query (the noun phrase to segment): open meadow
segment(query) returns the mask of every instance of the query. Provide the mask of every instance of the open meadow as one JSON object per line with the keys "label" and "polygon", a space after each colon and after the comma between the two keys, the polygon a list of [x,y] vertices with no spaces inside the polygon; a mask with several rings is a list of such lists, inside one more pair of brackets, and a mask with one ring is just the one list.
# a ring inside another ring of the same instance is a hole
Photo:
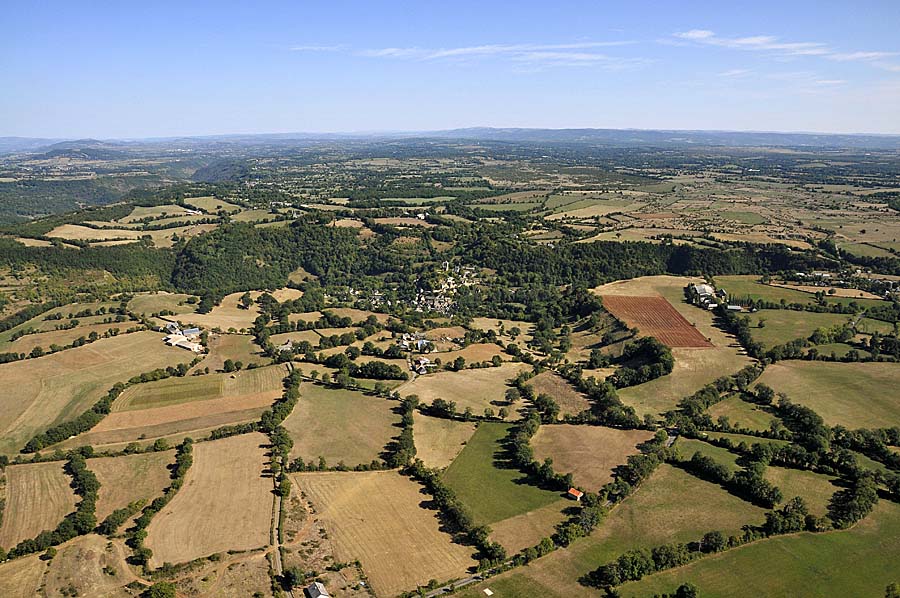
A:
{"label": "open meadow", "polygon": [[550,395],[559,406],[561,416],[576,415],[590,408],[590,403],[584,395],[580,393],[567,381],[554,372],[548,370],[530,379],[528,383],[534,390],[536,395],[545,394]]}
{"label": "open meadow", "polygon": [[72,479],[65,473],[61,462],[14,465],[6,467],[6,503],[0,528],[0,546],[8,550],[23,540],[33,538],[44,530],[53,531],[66,515],[74,511],[77,498],[70,486]]}
{"label": "open meadow", "polygon": [[325,472],[293,474],[292,479],[309,497],[335,544],[336,559],[341,562],[359,559],[372,587],[378,595],[393,596],[426,584],[432,579],[444,580],[463,577],[469,569],[477,564],[472,558],[473,548],[453,543],[450,535],[443,532],[437,513],[421,506],[432,499],[416,483],[394,471],[376,472]]}
{"label": "open meadow", "polygon": [[[761,343],[767,348],[797,339],[807,339],[817,328],[831,328],[851,323],[853,317],[846,314],[819,313],[803,311],[783,310],[762,310],[749,315],[752,338]],[[762,321],[763,327],[759,326]]]}
{"label": "open meadow", "polygon": [[755,598],[759,596],[882,596],[887,585],[897,581],[898,571],[896,556],[900,551],[900,506],[881,500],[871,515],[849,530],[817,534],[803,533],[777,537],[752,543],[681,567],[646,577],[639,582],[627,584],[621,587],[622,595],[648,598],[662,592],[672,592],[682,583],[689,582],[697,584],[704,598]]}
{"label": "open meadow", "polygon": [[900,395],[896,392],[900,383],[900,368],[891,363],[840,363],[797,361],[785,361],[769,365],[757,382],[770,386],[777,392],[784,392],[792,401],[812,408],[830,425],[841,425],[851,428],[874,428],[900,426]]}
{"label": "open meadow", "polygon": [[508,407],[510,420],[518,417],[517,409],[522,401],[509,406],[505,397],[509,380],[514,379],[519,372],[531,369],[527,364],[515,363],[494,367],[474,369],[457,372],[443,371],[418,377],[403,385],[398,389],[402,396],[414,394],[418,396],[422,404],[429,405],[436,399],[455,402],[457,411],[461,413],[468,407],[475,414],[482,414],[486,408],[491,408],[496,413],[504,406]]}
{"label": "open meadow", "polygon": [[730,424],[736,427],[759,431],[768,430],[773,422],[779,419],[761,406],[742,400],[739,395],[733,395],[713,405],[706,410],[715,422],[721,417],[727,417]]}
{"label": "open meadow", "polygon": [[578,582],[579,578],[630,549],[652,547],[663,543],[698,540],[706,531],[721,530],[727,534],[738,533],[742,525],[763,523],[765,511],[727,493],[716,485],[705,482],[671,466],[663,465],[629,498],[614,509],[590,536],[576,541],[568,548],[560,549],[524,567],[513,570],[476,584],[459,593],[464,598],[484,597],[483,589],[490,589],[498,596],[521,596],[538,595],[559,598],[575,596],[603,596],[602,592],[585,587]]}
{"label": "open meadow", "polygon": [[459,455],[443,474],[444,482],[454,490],[461,501],[470,509],[477,524],[492,524],[557,502],[562,497],[560,493],[540,489],[529,484],[524,475],[512,465],[505,453],[504,441],[510,429],[507,424],[482,422]]}
{"label": "open meadow", "polygon": [[193,464],[189,470],[182,488],[167,506],[154,517],[148,529],[146,544],[153,552],[152,565],[159,566],[165,562],[180,563],[227,550],[246,550],[267,546],[271,521],[273,483],[270,477],[264,477],[267,459],[265,447],[269,441],[263,434],[251,433],[193,445]]}
{"label": "open meadow", "polygon": [[599,426],[559,424],[541,426],[531,442],[536,460],[542,461],[546,458],[552,458],[554,470],[561,473],[573,473],[574,483],[590,492],[596,492],[602,486],[612,480],[612,472],[615,467],[625,463],[628,456],[639,452],[636,446],[650,439],[653,435],[649,432],[641,430],[621,430]]}
{"label": "open meadow", "polygon": [[[179,322],[213,330],[218,329],[225,332],[232,331],[238,332],[252,328],[254,320],[259,316],[259,308],[254,302],[245,310],[240,304],[240,299],[243,293],[232,293],[224,297],[221,302],[208,313],[203,314],[195,313],[181,313],[176,316],[166,316],[165,319]],[[253,291],[251,298],[255,300],[261,293]]]}
{"label": "open meadow", "polygon": [[452,420],[427,416],[415,411],[414,416],[414,440],[417,452],[416,458],[421,459],[426,466],[433,468],[443,468],[449,465],[462,450],[469,439],[474,434],[476,427],[475,423]]}
{"label": "open meadow", "polygon": [[149,504],[155,498],[162,495],[164,490],[171,483],[171,475],[168,466],[174,463],[175,455],[174,450],[149,453],[91,459],[88,463],[88,467],[96,476],[100,484],[100,489],[96,509],[97,520],[101,522],[115,510],[126,507],[129,503],[143,499]]}
{"label": "open meadow", "polygon": [[341,462],[349,466],[369,463],[380,458],[387,444],[402,431],[397,426],[401,417],[393,411],[399,407],[399,403],[374,396],[368,396],[358,391],[343,389],[333,389],[305,381],[300,387],[300,398],[294,410],[282,424],[294,441],[290,456],[314,462],[323,456],[329,466],[336,466]]}
{"label": "open meadow", "polygon": [[0,452],[9,453],[17,451],[35,434],[53,425],[73,419],[89,408],[113,386],[143,372],[190,361],[191,355],[184,350],[166,346],[159,334],[147,331],[98,340],[91,344],[42,357],[0,365]]}
{"label": "open meadow", "polygon": [[218,334],[214,333],[209,335],[208,344],[209,352],[202,362],[197,365],[192,371],[208,368],[212,372],[223,370],[225,361],[230,360],[235,363],[240,362],[246,367],[251,364],[264,365],[270,361],[262,352],[259,346],[255,344],[252,336],[239,334]]}

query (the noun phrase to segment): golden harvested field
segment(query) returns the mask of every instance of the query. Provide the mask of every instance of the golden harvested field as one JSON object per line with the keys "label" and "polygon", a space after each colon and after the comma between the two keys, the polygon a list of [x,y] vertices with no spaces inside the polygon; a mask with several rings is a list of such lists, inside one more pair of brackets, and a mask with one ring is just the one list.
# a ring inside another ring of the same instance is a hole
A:
{"label": "golden harvested field", "polygon": [[122,508],[139,499],[146,499],[148,504],[155,498],[162,495],[171,480],[167,466],[174,462],[174,450],[160,452],[90,459],[87,466],[97,477],[101,485],[96,510],[97,521],[101,522],[116,509]]}
{"label": "golden harvested field", "polygon": [[575,483],[590,492],[596,492],[602,486],[612,480],[612,470],[617,466],[625,463],[629,455],[639,453],[637,446],[653,437],[651,432],[640,430],[621,430],[599,426],[558,424],[541,426],[532,441],[536,460],[542,461],[548,457],[552,459],[554,470],[563,473],[573,473]]}
{"label": "golden harvested field", "polygon": [[461,326],[450,326],[448,327],[440,327],[424,331],[425,338],[432,341],[439,340],[446,338],[450,339],[463,338],[467,331]]}
{"label": "golden harvested field", "polygon": [[330,312],[339,317],[350,317],[355,324],[366,320],[370,315],[374,315],[379,323],[385,323],[392,317],[387,314],[352,308],[328,308],[324,310]]}
{"label": "golden harvested field", "polygon": [[188,472],[183,487],[163,510],[155,516],[148,529],[146,544],[153,552],[152,566],[158,567],[165,562],[178,563],[229,550],[247,550],[268,545],[273,499],[272,495],[273,485],[271,478],[262,476],[267,462],[265,446],[269,440],[261,433],[251,433],[194,445],[192,466]]}
{"label": "golden harvested field", "polygon": [[508,361],[510,358],[498,345],[490,343],[476,343],[459,350],[440,352],[434,352],[427,355],[433,361],[437,358],[441,359],[442,363],[449,363],[453,361],[458,357],[463,357],[467,365],[473,363],[480,363],[486,361],[491,361],[495,355],[499,355],[503,360]]}
{"label": "golden harvested field", "polygon": [[110,323],[90,324],[66,330],[55,330],[22,336],[15,341],[1,346],[4,352],[24,353],[28,354],[36,347],[41,347],[46,353],[50,352],[51,346],[66,347],[83,336],[86,340],[93,332],[102,337],[111,329],[118,329],[120,334],[124,334],[127,329],[136,325],[135,320],[117,323]]}
{"label": "golden harvested field", "polygon": [[186,204],[207,212],[216,213],[220,210],[224,210],[229,213],[241,211],[241,207],[216,198],[211,196],[188,198],[184,200]]}
{"label": "golden harvested field", "polygon": [[632,202],[627,201],[600,201],[595,204],[558,213],[547,216],[547,220],[582,219],[589,219],[605,215],[616,212],[631,212],[644,206],[644,204],[639,202]]}
{"label": "golden harvested field", "polygon": [[545,537],[551,537],[557,525],[566,519],[565,509],[572,506],[573,502],[567,498],[562,499],[531,511],[490,524],[491,532],[490,536],[491,540],[499,543],[507,550],[508,554],[514,554],[526,548],[537,545]]}
{"label": "golden harvested field", "polygon": [[[270,336],[270,342],[277,347],[287,342],[298,343],[305,341],[310,343],[314,347],[318,347],[321,337],[315,330],[304,330],[299,331],[275,334]],[[340,349],[345,349],[345,346]]]}
{"label": "golden harvested field", "polygon": [[900,367],[891,363],[840,363],[793,361],[785,361],[769,365],[758,381],[771,387],[777,392],[785,392],[792,401],[812,408],[830,425],[841,425],[851,428],[880,428],[900,425],[900,395],[896,392],[900,382]]}
{"label": "golden harvested field", "polygon": [[72,479],[63,471],[63,461],[31,464],[13,465],[6,467],[7,487],[6,491],[7,497],[0,534],[0,545],[8,550],[23,540],[32,538],[45,530],[54,530],[66,515],[74,511],[77,498],[70,486]]}
{"label": "golden harvested field", "polygon": [[683,287],[692,282],[703,282],[698,278],[667,276],[651,276],[610,283],[594,289],[594,293],[601,295],[661,295],[698,331],[714,345],[708,348],[672,348],[675,361],[672,373],[640,385],[619,390],[618,395],[624,403],[634,407],[639,415],[648,414],[658,414],[674,408],[678,401],[721,376],[733,374],[751,362],[733,336],[724,332],[713,325],[713,316],[707,311],[688,304],[684,301]]}
{"label": "golden harvested field", "polygon": [[417,452],[416,457],[422,460],[426,466],[434,468],[442,468],[448,466],[461,451],[468,440],[474,434],[476,427],[474,422],[464,422],[426,416],[415,411],[414,416],[414,440]]}
{"label": "golden harvested field", "polygon": [[49,565],[40,559],[40,555],[35,554],[0,564],[0,594],[6,598],[33,598],[41,595],[40,590],[45,572]]}
{"label": "golden harvested field", "polygon": [[590,408],[590,402],[570,384],[556,373],[548,370],[530,379],[527,383],[534,388],[536,395],[546,394],[552,397],[560,407],[560,415],[576,415]]}
{"label": "golden harvested field", "polygon": [[830,296],[850,298],[861,298],[879,300],[883,298],[869,292],[856,289],[852,289],[837,287],[822,287],[810,285],[802,285],[790,283],[769,283],[772,286],[787,288],[814,294],[818,292],[824,292]]}
{"label": "golden harvested field", "polygon": [[130,223],[135,222],[144,218],[150,217],[154,218],[164,216],[170,217],[185,216],[189,215],[188,210],[182,206],[174,205],[161,205],[148,207],[136,206],[129,215],[119,220],[119,222],[126,223]]}
{"label": "golden harvested field", "polygon": [[301,298],[303,295],[303,291],[288,287],[284,287],[271,292],[271,294],[277,301],[282,302],[289,300],[293,300]]}
{"label": "golden harvested field", "polygon": [[144,314],[148,316],[153,313],[157,313],[164,310],[168,310],[177,314],[194,312],[195,306],[185,303],[184,302],[192,296],[185,294],[169,293],[164,291],[160,291],[155,293],[149,293],[137,294],[128,304],[128,309],[139,314]]}
{"label": "golden harvested field", "polygon": [[463,577],[469,568],[477,564],[472,557],[473,548],[452,543],[449,535],[440,531],[440,523],[436,512],[423,509],[419,504],[430,499],[417,484],[393,471],[376,472],[330,472],[295,474],[291,478],[310,498],[335,545],[336,561],[351,561],[358,558],[375,592],[382,596],[393,596],[425,584],[431,579],[442,580]]}
{"label": "golden harvested field", "polygon": [[235,362],[240,361],[245,367],[252,363],[263,365],[270,361],[263,353],[259,346],[255,344],[252,336],[236,334],[221,334],[211,333],[208,338],[209,352],[204,360],[197,365],[191,372],[208,367],[211,372],[223,370],[225,360],[230,359]]}
{"label": "golden harvested field", "polygon": [[458,372],[443,371],[418,377],[398,389],[402,396],[413,394],[417,395],[423,404],[430,404],[437,398],[455,402],[457,411],[462,412],[468,407],[476,414],[482,414],[486,408],[492,408],[495,413],[503,406],[509,407],[510,419],[517,419],[516,407],[521,406],[516,404],[510,407],[506,404],[505,393],[508,388],[507,381],[516,377],[519,372],[529,370],[531,366],[521,363],[513,363],[495,367],[466,370]]}
{"label": "golden harvested field", "polygon": [[214,374],[194,377],[172,378],[131,387],[116,400],[109,415],[88,432],[76,438],[81,444],[103,445],[163,436],[255,419],[283,393],[282,381],[287,372],[283,365],[240,371],[233,374]]}
{"label": "golden harvested field", "polygon": [[30,238],[20,237],[15,239],[16,241],[27,247],[50,247],[54,244],[49,241],[41,239],[36,239]]}
{"label": "golden harvested field", "polygon": [[121,546],[115,543],[110,543],[107,538],[94,534],[90,534],[76,538],[59,546],[57,554],[49,564],[44,580],[44,593],[34,595],[53,597],[80,596],[95,598],[125,598],[131,595],[123,586],[131,580],[133,575],[124,561],[124,552]]}
{"label": "golden harvested field", "polygon": [[290,456],[316,462],[321,455],[332,467],[342,461],[349,466],[367,463],[379,458],[388,442],[400,433],[400,429],[394,426],[400,421],[399,415],[392,411],[399,404],[379,397],[367,396],[357,391],[327,388],[321,385],[305,382],[300,387],[301,398],[293,411],[283,423],[294,441]]}
{"label": "golden harvested field", "polygon": [[312,311],[314,312],[295,313],[289,314],[289,320],[291,323],[295,323],[299,321],[309,322],[313,322],[317,321],[322,317],[322,313],[318,311]]}
{"label": "golden harvested field", "polygon": [[[259,313],[258,307],[254,302],[247,310],[239,306],[239,301],[243,293],[233,293],[224,297],[221,303],[206,314],[188,313],[182,314],[176,317],[166,317],[165,319],[194,325],[203,328],[213,329],[218,328],[226,332],[233,328],[236,331],[252,328],[255,320]],[[261,293],[253,291],[250,296],[255,300]]]}
{"label": "golden harvested field", "polygon": [[435,226],[434,224],[426,221],[411,217],[392,217],[388,218],[375,218],[375,223],[401,227],[407,226],[431,228]]}
{"label": "golden harvested field", "polygon": [[150,234],[141,231],[124,228],[120,229],[96,229],[74,224],[63,224],[48,232],[46,236],[66,240],[74,240],[97,241],[116,239],[138,239],[145,234]]}
{"label": "golden harvested field", "polygon": [[88,345],[39,358],[0,365],[0,452],[10,453],[18,450],[36,433],[52,425],[73,419],[89,408],[117,382],[123,382],[135,375],[158,368],[190,361],[191,355],[184,350],[166,346],[158,333],[146,331],[100,340]]}

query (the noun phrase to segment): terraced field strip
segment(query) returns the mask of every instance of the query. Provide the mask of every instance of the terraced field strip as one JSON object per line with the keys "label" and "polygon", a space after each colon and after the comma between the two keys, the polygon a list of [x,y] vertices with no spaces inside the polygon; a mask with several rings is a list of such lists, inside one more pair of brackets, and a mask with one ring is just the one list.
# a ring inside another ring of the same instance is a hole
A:
{"label": "terraced field strip", "polygon": [[670,347],[699,348],[706,348],[714,346],[703,334],[688,322],[665,298],[658,296],[641,296],[607,295],[602,297],[605,308],[630,326],[638,328],[642,333],[656,337],[659,341]]}

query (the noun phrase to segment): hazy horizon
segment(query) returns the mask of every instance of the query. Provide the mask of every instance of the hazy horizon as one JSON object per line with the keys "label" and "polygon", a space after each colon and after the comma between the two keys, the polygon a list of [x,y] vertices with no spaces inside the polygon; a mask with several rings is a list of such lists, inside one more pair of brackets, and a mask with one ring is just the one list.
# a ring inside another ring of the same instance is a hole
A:
{"label": "hazy horizon", "polygon": [[0,54],[9,92],[0,97],[0,135],[45,138],[133,139],[291,133],[412,133],[475,127],[558,129],[574,128],[838,134],[900,134],[900,45],[895,30],[900,18],[900,3],[886,0],[826,4],[804,0],[788,3],[765,0],[743,7],[703,1],[677,6],[644,0],[617,7],[569,0],[553,5],[526,1],[514,7],[464,1],[447,5],[390,3],[277,3],[260,7],[228,2],[80,5],[59,2],[8,6]]}

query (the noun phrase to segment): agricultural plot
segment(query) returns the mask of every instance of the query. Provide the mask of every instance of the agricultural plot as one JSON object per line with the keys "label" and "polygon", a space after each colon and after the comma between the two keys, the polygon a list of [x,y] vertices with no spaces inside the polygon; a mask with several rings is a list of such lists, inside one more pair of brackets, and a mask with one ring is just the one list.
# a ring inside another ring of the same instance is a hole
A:
{"label": "agricultural plot", "polygon": [[0,564],[0,594],[6,598],[33,598],[40,595],[44,575],[48,567],[44,561],[40,560],[40,555],[35,554]]}
{"label": "agricultural plot", "polygon": [[39,358],[0,365],[0,452],[10,453],[18,450],[35,434],[53,425],[73,419],[89,408],[117,382],[123,382],[140,373],[190,360],[190,355],[185,351],[164,345],[159,334],[146,331],[99,340],[88,345]]}
{"label": "agricultural plot", "polygon": [[438,398],[456,403],[456,410],[463,413],[467,407],[475,414],[482,414],[486,408],[492,408],[496,414],[501,407],[508,407],[510,419],[518,418],[517,409],[523,401],[509,405],[505,397],[508,380],[513,379],[520,372],[531,368],[526,364],[516,363],[495,367],[475,369],[458,372],[445,371],[418,377],[401,387],[400,391],[403,396],[413,394],[417,395],[422,403],[428,405]]}
{"label": "agricultural plot", "polygon": [[97,521],[102,521],[115,510],[126,506],[133,501],[144,499],[149,503],[155,498],[162,495],[171,480],[168,465],[174,462],[174,450],[160,452],[91,459],[88,463],[88,467],[96,476],[101,485],[96,510]]}
{"label": "agricultural plot", "polygon": [[431,579],[462,578],[470,568],[477,564],[472,557],[472,548],[453,543],[449,535],[441,531],[437,513],[421,507],[421,502],[430,500],[417,484],[393,471],[377,472],[323,472],[291,475],[293,480],[310,498],[334,543],[336,560],[345,562],[359,559],[372,587],[378,595],[393,596],[425,584]]}
{"label": "agricultural plot", "polygon": [[251,433],[194,445],[193,464],[188,473],[183,487],[167,506],[155,516],[148,529],[146,544],[153,552],[152,566],[157,567],[165,562],[178,563],[229,550],[247,550],[264,546],[268,543],[272,509],[272,480],[263,474],[267,461],[265,447],[269,441],[263,434]]}
{"label": "agricultural plot", "polygon": [[367,396],[357,391],[340,389],[330,389],[317,384],[303,383],[300,391],[301,397],[296,407],[283,424],[294,441],[291,456],[315,462],[322,456],[330,466],[335,466],[342,462],[351,467],[360,464],[366,464],[378,459],[391,439],[399,434],[401,430],[397,426],[401,417],[393,411],[399,404],[378,397]]}
{"label": "agricultural plot", "polygon": [[[174,317],[167,317],[166,319],[209,329],[219,329],[223,331],[239,331],[253,328],[253,323],[259,314],[258,306],[253,302],[247,310],[238,304],[243,293],[234,293],[224,297],[220,304],[213,308],[210,312],[205,314],[187,313]],[[260,292],[255,292],[250,294],[254,300],[259,296]]]}
{"label": "agricultural plot", "polygon": [[896,556],[900,551],[900,506],[882,499],[869,516],[849,530],[816,534],[804,533],[777,537],[746,545],[690,564],[686,566],[646,577],[639,582],[627,584],[621,588],[622,595],[646,597],[663,592],[671,592],[683,582],[692,582],[700,588],[704,598],[775,596],[882,596],[887,585],[896,581],[898,572]]}
{"label": "agricultural plot", "polygon": [[716,446],[700,440],[685,438],[679,438],[675,445],[679,452],[680,458],[685,461],[690,460],[695,453],[699,453],[704,456],[710,458],[718,464],[723,466],[733,473],[741,469],[737,463],[737,455],[724,448]]}
{"label": "agricultural plot", "polygon": [[185,294],[170,293],[163,291],[158,292],[138,294],[128,303],[128,309],[132,312],[149,316],[154,313],[158,313],[162,311],[170,311],[177,314],[194,312],[194,306],[185,302],[192,296]]}
{"label": "agricultural plot", "polygon": [[[749,315],[752,338],[767,347],[785,343],[799,338],[806,339],[818,328],[830,328],[850,323],[853,317],[845,314],[817,313],[813,312],[786,310],[762,310]],[[763,327],[759,326],[762,321]]]}
{"label": "agricultural plot", "polygon": [[260,348],[255,344],[252,336],[236,334],[214,334],[209,334],[208,341],[209,351],[205,359],[196,366],[192,371],[208,368],[212,372],[223,370],[225,361],[230,359],[234,362],[241,362],[245,367],[251,364],[263,365],[269,361]]}
{"label": "agricultural plot", "polygon": [[6,468],[7,485],[6,490],[7,497],[0,529],[0,546],[10,549],[23,540],[32,538],[45,530],[53,531],[66,515],[74,511],[77,498],[70,486],[72,480],[64,471],[62,461],[32,464],[12,465]]}
{"label": "agricultural plot", "polygon": [[417,452],[416,458],[421,459],[426,466],[433,468],[442,468],[448,466],[463,449],[468,440],[474,434],[476,427],[474,423],[451,420],[426,416],[415,411],[414,416],[414,440]]}
{"label": "agricultural plot", "polygon": [[542,461],[546,458],[552,458],[554,470],[561,473],[572,473],[575,484],[593,493],[612,480],[612,472],[615,467],[626,462],[628,456],[639,452],[637,446],[653,437],[650,432],[639,430],[621,430],[599,426],[573,425],[543,425],[531,441],[537,461]]}
{"label": "agricultural plot", "polygon": [[590,408],[590,403],[585,396],[577,391],[573,386],[560,376],[551,371],[546,371],[528,380],[528,384],[533,387],[536,395],[545,394],[551,396],[560,407],[560,415],[576,415]]}
{"label": "agricultural plot", "polygon": [[30,354],[34,348],[39,347],[46,352],[50,352],[53,346],[60,347],[67,347],[80,338],[88,339],[92,333],[100,337],[108,334],[110,330],[116,330],[124,334],[128,328],[137,325],[133,320],[119,323],[103,323],[80,325],[74,328],[62,330],[57,330],[25,335],[10,343],[0,345],[0,350],[7,352]]}
{"label": "agricultural plot", "polygon": [[52,597],[80,596],[102,598],[126,598],[130,593],[123,587],[131,578],[132,574],[125,562],[122,547],[99,535],[91,534],[78,537],[59,546],[57,554],[48,565],[43,583],[43,592],[37,595]]}
{"label": "agricultural plot", "polygon": [[491,530],[490,539],[502,545],[506,550],[508,554],[514,554],[520,551],[538,544],[543,538],[551,536],[558,525],[566,519],[566,510],[572,506],[572,501],[567,498],[561,498],[547,505],[491,524]]}
{"label": "agricultural plot", "polygon": [[494,356],[498,356],[505,361],[511,359],[498,345],[490,343],[477,343],[466,346],[462,349],[457,350],[431,353],[427,356],[433,361],[436,359],[441,359],[442,363],[450,363],[460,356],[464,359],[467,365],[473,363],[479,363],[492,360]]}
{"label": "agricultural plot", "polygon": [[561,497],[560,493],[543,490],[529,484],[524,475],[509,462],[503,443],[509,429],[509,425],[497,423],[481,423],[463,450],[444,473],[444,481],[454,490],[461,501],[470,509],[477,524],[492,524],[558,502]]}
{"label": "agricultural plot", "polygon": [[830,425],[842,425],[852,429],[861,427],[876,428],[900,425],[900,396],[896,391],[900,383],[900,368],[891,363],[841,363],[794,361],[786,361],[769,365],[758,381],[780,392],[786,393],[792,401],[812,408]]}
{"label": "agricultural plot", "polygon": [[774,302],[801,303],[812,303],[815,299],[814,295],[803,291],[765,284],[758,282],[759,277],[754,275],[736,275],[732,276],[716,276],[715,281],[718,288],[724,288],[732,299],[747,299],[762,300]]}
{"label": "agricultural plot", "polygon": [[479,330],[487,331],[492,330],[499,335],[513,338],[512,332],[514,329],[518,329],[518,333],[514,338],[517,342],[525,343],[530,339],[534,326],[531,322],[478,317],[472,319],[472,327]]}
{"label": "agricultural plot", "polygon": [[221,200],[211,196],[187,198],[183,201],[189,205],[209,213],[216,213],[223,210],[229,213],[237,212],[243,210],[240,206]]}
{"label": "agricultural plot", "polygon": [[286,372],[285,367],[280,365],[243,371],[232,374],[216,374],[167,379],[134,386],[126,390],[114,403],[110,414],[87,433],[62,444],[66,446],[72,443],[102,445],[134,441],[146,438],[157,438],[212,427],[254,420],[284,392],[282,382]]}
{"label": "agricultural plot", "polygon": [[[313,347],[317,347],[322,337],[316,330],[303,330],[276,334],[270,336],[269,340],[273,345],[278,346],[288,342],[296,343],[300,343],[305,341],[310,343]],[[346,347],[341,347],[342,351]]]}
{"label": "agricultural plot", "polygon": [[176,205],[162,205],[158,206],[136,206],[129,215],[119,220],[119,222],[126,224],[134,223],[145,218],[174,217],[186,216],[190,215],[189,211],[184,207]]}
{"label": "agricultural plot", "polygon": [[739,428],[746,428],[752,430],[761,431],[770,429],[771,424],[778,419],[762,407],[742,400],[739,395],[734,395],[710,407],[707,411],[714,421],[722,417],[727,417],[730,424]]}
{"label": "agricultural plot", "polygon": [[707,348],[713,346],[711,342],[685,319],[665,298],[653,296],[627,296],[612,295],[602,297],[606,309],[629,326],[638,328],[643,334],[656,337],[659,341],[671,347]]}
{"label": "agricultural plot", "polygon": [[622,505],[615,507],[602,524],[588,537],[577,541],[567,548],[558,550],[529,564],[476,584],[457,594],[465,598],[484,597],[484,588],[489,588],[498,596],[529,596],[536,595],[560,598],[589,595],[590,591],[578,582],[579,578],[630,549],[647,548],[665,543],[694,541],[710,530],[720,530],[727,534],[739,533],[742,525],[763,523],[765,511],[727,493],[715,484],[708,483],[669,465],[662,465]]}
{"label": "agricultural plot", "polygon": [[635,408],[639,415],[650,414],[655,415],[674,408],[681,399],[721,376],[736,372],[751,362],[734,337],[722,331],[714,325],[712,313],[685,303],[683,290],[686,285],[701,280],[696,278],[665,276],[651,276],[616,282],[596,288],[593,292],[602,296],[619,295],[656,295],[662,297],[706,339],[711,339],[712,346],[703,349],[678,347],[671,349],[675,360],[673,371],[668,375],[637,386],[621,389],[618,395],[624,403]]}
{"label": "agricultural plot", "polygon": [[768,466],[765,471],[765,479],[781,489],[785,502],[797,496],[803,498],[810,512],[818,516],[825,516],[828,504],[833,494],[842,488],[834,483],[837,478],[808,471],[771,466]]}

